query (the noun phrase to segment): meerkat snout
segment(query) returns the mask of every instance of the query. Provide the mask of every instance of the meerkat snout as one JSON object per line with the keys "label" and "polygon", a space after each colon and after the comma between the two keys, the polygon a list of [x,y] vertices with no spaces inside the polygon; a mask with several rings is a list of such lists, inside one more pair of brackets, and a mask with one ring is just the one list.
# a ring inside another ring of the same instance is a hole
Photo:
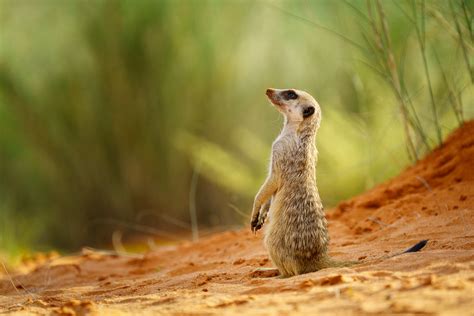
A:
{"label": "meerkat snout", "polygon": [[275,89],[269,88],[266,90],[266,94],[272,103],[276,105],[284,105],[285,101],[295,100],[298,99],[298,95],[295,91],[295,90],[290,89],[284,90],[286,89]]}

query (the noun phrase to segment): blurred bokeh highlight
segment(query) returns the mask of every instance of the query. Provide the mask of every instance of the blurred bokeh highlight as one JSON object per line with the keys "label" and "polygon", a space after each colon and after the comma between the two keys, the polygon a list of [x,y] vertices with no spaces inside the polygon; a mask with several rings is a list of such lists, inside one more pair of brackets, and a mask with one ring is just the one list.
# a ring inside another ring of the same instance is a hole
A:
{"label": "blurred bokeh highlight", "polygon": [[319,152],[318,187],[327,208],[394,175],[435,146],[452,130],[473,116],[472,69],[474,42],[472,34],[472,3],[468,1],[322,1],[113,0],[109,1],[1,0],[0,5],[0,256],[13,256],[31,249],[41,250],[54,249],[69,251],[82,246],[106,247],[118,232],[124,239],[136,236],[171,239],[202,232],[246,225],[254,195],[266,174],[271,145],[282,125],[282,119],[267,101],[264,92],[269,87],[302,89],[312,94],[322,106],[323,118],[317,142]]}

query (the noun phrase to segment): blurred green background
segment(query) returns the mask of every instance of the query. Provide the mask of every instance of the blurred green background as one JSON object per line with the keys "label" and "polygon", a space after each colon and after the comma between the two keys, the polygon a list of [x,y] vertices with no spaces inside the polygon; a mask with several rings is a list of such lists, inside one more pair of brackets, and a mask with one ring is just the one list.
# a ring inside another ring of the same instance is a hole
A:
{"label": "blurred green background", "polygon": [[318,185],[326,209],[396,174],[436,145],[451,131],[474,114],[472,104],[472,3],[468,1],[357,1],[119,0],[103,1],[17,0],[0,0],[0,256],[13,256],[29,249],[42,250],[54,248],[69,251],[85,245],[103,247],[108,246],[115,231],[127,238],[140,235],[171,239],[189,235],[194,210],[199,232],[247,225],[253,197],[266,175],[270,146],[282,126],[282,118],[269,104],[264,94],[266,87],[303,89],[312,94],[322,106],[323,119],[317,142],[319,152]]}

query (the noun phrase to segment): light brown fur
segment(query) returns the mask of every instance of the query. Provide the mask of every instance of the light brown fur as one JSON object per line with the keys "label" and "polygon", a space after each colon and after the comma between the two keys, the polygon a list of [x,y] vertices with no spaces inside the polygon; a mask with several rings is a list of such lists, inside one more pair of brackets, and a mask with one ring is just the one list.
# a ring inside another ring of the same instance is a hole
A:
{"label": "light brown fur", "polygon": [[[316,271],[326,267],[345,264],[332,261],[328,255],[328,247],[329,239],[325,214],[317,188],[316,177],[317,150],[315,144],[316,136],[321,120],[321,111],[319,105],[312,96],[305,92],[292,89],[288,90],[267,89],[267,95],[272,103],[285,117],[284,127],[272,146],[272,150],[269,175],[257,194],[254,202],[251,225],[253,231],[259,230],[263,224],[269,212],[268,226],[265,233],[265,244],[271,259],[284,277]],[[313,106],[313,113],[306,117],[302,114]],[[296,99],[289,98],[289,90],[297,95]]]}

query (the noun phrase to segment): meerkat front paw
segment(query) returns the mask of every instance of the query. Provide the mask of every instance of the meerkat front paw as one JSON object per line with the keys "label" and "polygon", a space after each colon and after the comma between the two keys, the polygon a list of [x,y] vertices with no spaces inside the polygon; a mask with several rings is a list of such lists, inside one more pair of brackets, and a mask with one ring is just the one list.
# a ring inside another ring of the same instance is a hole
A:
{"label": "meerkat front paw", "polygon": [[259,213],[261,212],[258,212],[257,215],[252,218],[251,223],[251,229],[253,233],[256,233],[262,226],[259,219],[260,218]]}
{"label": "meerkat front paw", "polygon": [[251,224],[251,228],[252,232],[256,233],[257,231],[261,229],[264,224],[268,214],[269,209],[270,209],[271,202],[270,200],[262,206],[258,212],[255,212],[255,214],[252,218]]}
{"label": "meerkat front paw", "polygon": [[261,220],[261,217],[258,217],[256,220],[252,221],[251,226],[253,233],[255,233],[262,228],[264,221]]}

